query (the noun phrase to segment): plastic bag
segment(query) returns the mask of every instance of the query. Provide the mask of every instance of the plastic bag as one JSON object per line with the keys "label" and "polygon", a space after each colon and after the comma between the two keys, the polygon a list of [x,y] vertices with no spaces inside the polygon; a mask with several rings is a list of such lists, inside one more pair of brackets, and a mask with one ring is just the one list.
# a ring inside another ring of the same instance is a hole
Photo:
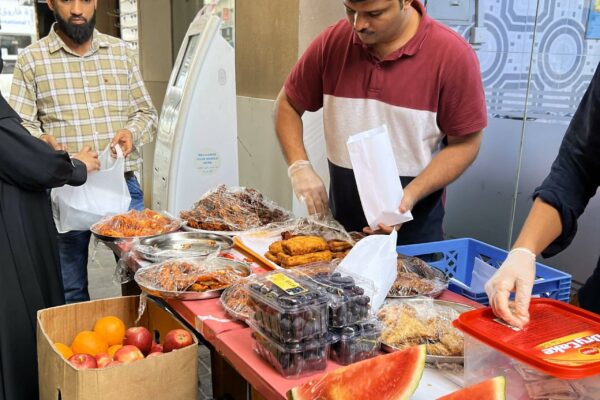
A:
{"label": "plastic bag", "polygon": [[117,215],[106,217],[91,226],[92,231],[97,234],[113,238],[134,238],[139,237],[152,236],[177,231],[181,226],[182,222],[176,219],[172,219],[158,212],[148,209],[144,209],[143,211],[133,210]]}
{"label": "plastic bag", "polygon": [[51,195],[54,219],[58,232],[62,233],[74,230],[89,230],[91,226],[107,215],[113,215],[127,211],[131,202],[130,194],[124,177],[125,167],[125,159],[120,146],[116,146],[117,158],[112,159],[110,147],[107,147],[99,156],[101,170],[88,175],[86,183],[78,187],[66,185],[52,190]]}
{"label": "plastic bag", "polygon": [[250,269],[246,266],[240,270],[240,264],[229,259],[219,257],[215,254],[205,257],[174,259],[139,269],[135,274],[134,279],[142,289],[152,294],[166,298],[173,297],[186,292],[201,293],[222,290],[228,287],[251,274]]}
{"label": "plastic bag", "polygon": [[[354,247],[342,261],[337,269],[338,271],[354,276],[360,276],[373,283],[376,291],[371,298],[372,311],[376,312],[380,308],[395,280],[397,275],[396,264],[397,253],[396,248],[397,232],[393,231],[390,235],[376,235],[370,236],[357,243]],[[369,288],[363,288],[366,292]]]}
{"label": "plastic bag", "polygon": [[223,184],[204,194],[191,210],[181,211],[180,215],[187,223],[187,227],[210,231],[243,231],[264,226],[273,222],[280,222],[288,220],[293,217],[291,213],[266,198],[256,189],[240,187],[228,187]]}
{"label": "plastic bag", "polygon": [[397,277],[387,296],[394,297],[425,296],[437,297],[448,287],[449,277],[442,271],[429,265],[424,261],[416,257],[408,256],[399,254],[397,261]]}
{"label": "plastic bag", "polygon": [[259,234],[266,231],[274,233],[281,234],[283,239],[295,236],[319,236],[327,241],[334,240],[346,241],[354,245],[355,241],[351,234],[347,232],[343,226],[336,220],[331,215],[321,216],[312,215],[312,216],[287,220],[282,222],[275,222],[261,228],[248,232],[249,236],[255,233]]}
{"label": "plastic bag", "polygon": [[391,226],[403,223],[413,219],[411,212],[400,213],[399,207],[404,194],[386,125],[351,136],[347,141],[347,145],[363,210],[370,229],[378,229],[379,223]]}

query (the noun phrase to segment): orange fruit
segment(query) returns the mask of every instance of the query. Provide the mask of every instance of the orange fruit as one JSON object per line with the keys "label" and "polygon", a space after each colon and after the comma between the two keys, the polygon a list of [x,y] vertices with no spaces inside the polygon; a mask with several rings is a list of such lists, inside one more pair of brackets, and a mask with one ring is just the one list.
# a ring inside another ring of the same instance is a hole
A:
{"label": "orange fruit", "polygon": [[70,358],[74,353],[73,352],[70,347],[63,343],[57,342],[54,345],[55,349],[66,359]]}
{"label": "orange fruit", "polygon": [[125,334],[125,326],[124,322],[120,319],[114,316],[107,316],[97,320],[94,326],[93,331],[97,333],[105,339],[109,346],[117,345],[118,344],[122,344]]}
{"label": "orange fruit", "polygon": [[114,358],[114,354],[117,353],[115,352],[124,346],[120,344],[116,344],[118,345],[113,345],[108,348],[108,354],[112,357]]}
{"label": "orange fruit", "polygon": [[71,345],[71,350],[76,354],[81,354],[79,353],[88,354],[94,356],[101,353],[107,353],[108,349],[108,344],[105,339],[96,332],[88,331],[80,331],[76,336]]}

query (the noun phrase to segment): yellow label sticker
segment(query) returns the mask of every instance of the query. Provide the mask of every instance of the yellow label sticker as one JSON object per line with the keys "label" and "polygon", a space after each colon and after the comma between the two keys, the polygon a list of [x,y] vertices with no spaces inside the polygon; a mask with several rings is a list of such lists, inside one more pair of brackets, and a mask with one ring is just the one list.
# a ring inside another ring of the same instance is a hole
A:
{"label": "yellow label sticker", "polygon": [[549,362],[561,365],[568,365],[572,366],[583,365],[588,363],[600,361],[600,334],[591,330],[587,330],[549,341],[536,346],[536,350],[543,354],[542,358]]}
{"label": "yellow label sticker", "polygon": [[266,278],[286,293],[291,295],[295,295],[307,292],[307,289],[303,287],[291,278],[281,273],[278,273],[267,276]]}

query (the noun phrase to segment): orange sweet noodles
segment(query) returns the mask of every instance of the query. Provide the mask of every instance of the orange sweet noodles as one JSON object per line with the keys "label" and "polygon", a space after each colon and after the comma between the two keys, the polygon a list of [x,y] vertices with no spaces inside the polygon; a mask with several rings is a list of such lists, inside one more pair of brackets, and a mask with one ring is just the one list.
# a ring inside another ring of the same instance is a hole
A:
{"label": "orange sweet noodles", "polygon": [[145,209],[142,211],[133,210],[106,219],[99,222],[92,227],[93,231],[104,236],[115,237],[131,237],[156,235],[173,231],[179,227],[178,223],[156,212],[149,209]]}

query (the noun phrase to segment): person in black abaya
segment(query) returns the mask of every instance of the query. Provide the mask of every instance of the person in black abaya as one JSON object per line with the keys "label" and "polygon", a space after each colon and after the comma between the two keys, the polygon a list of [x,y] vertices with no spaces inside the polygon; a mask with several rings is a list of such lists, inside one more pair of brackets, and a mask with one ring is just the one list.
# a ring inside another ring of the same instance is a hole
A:
{"label": "person in black abaya", "polygon": [[[32,136],[20,123],[20,118],[0,94],[0,400],[33,400],[38,398],[38,386],[36,340],[36,315],[38,310],[49,307],[64,304],[64,299],[55,228],[47,189],[66,185],[81,185],[86,181],[88,172],[99,169],[97,154],[88,147],[83,149],[71,158],[66,152],[54,150],[44,142]],[[0,57],[0,72],[2,62]]]}

